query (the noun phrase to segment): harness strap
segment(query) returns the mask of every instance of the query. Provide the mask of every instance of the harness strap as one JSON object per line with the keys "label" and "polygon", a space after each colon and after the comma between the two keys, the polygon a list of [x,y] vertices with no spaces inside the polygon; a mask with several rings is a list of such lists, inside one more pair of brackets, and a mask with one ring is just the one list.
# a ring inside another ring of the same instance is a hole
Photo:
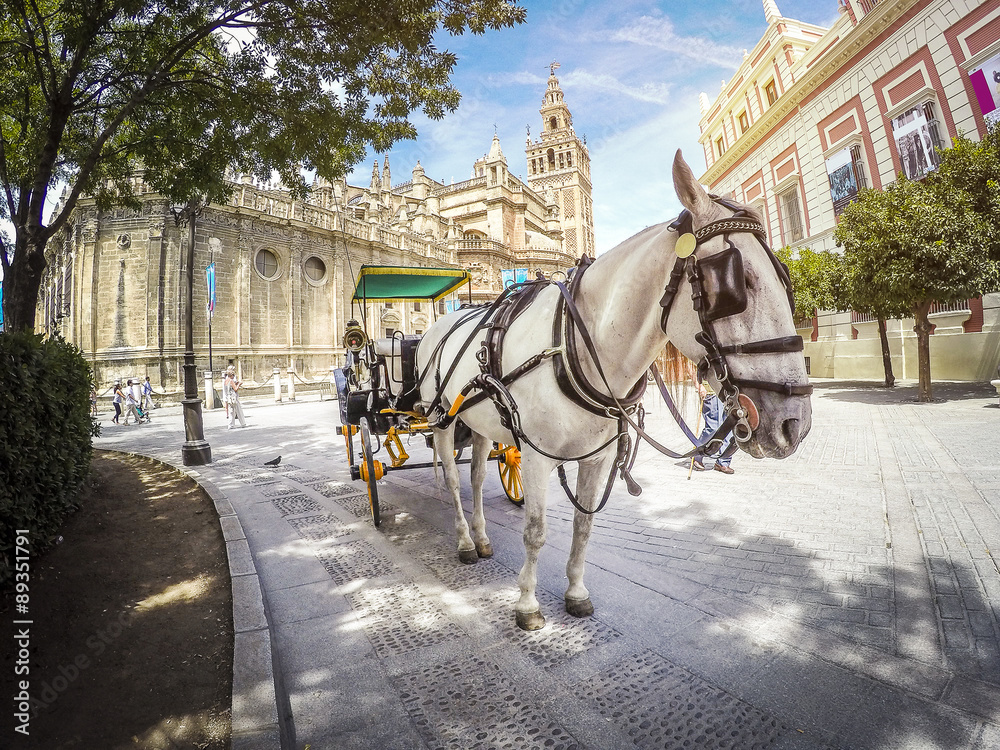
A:
{"label": "harness strap", "polygon": [[801,336],[796,335],[770,339],[747,343],[721,346],[717,347],[720,354],[744,354],[777,353],[804,351],[804,343]]}
{"label": "harness strap", "polygon": [[592,359],[604,385],[607,389],[618,410],[620,418],[626,422],[648,443],[659,452],[672,458],[679,459],[688,458],[694,455],[707,446],[721,439],[731,431],[738,421],[738,417],[733,413],[729,413],[719,428],[705,444],[697,446],[693,449],[683,454],[678,453],[662,445],[644,430],[642,426],[631,418],[628,410],[615,396],[601,365],[592,339],[584,324],[574,301],[563,283],[558,281],[554,282],[561,292],[566,303],[566,308],[568,312],[574,319],[580,330],[580,335]]}
{"label": "harness strap", "polygon": [[[565,327],[565,349],[564,356],[557,358],[554,363],[557,383],[564,395],[577,405],[595,415],[606,418],[616,418],[614,412],[623,406],[632,411],[644,396],[646,382],[644,376],[640,378],[625,397],[620,400],[600,392],[587,380],[581,365],[574,329],[574,325],[581,330],[581,336],[589,336],[575,305],[575,296],[584,272],[589,266],[580,267],[573,276],[568,295],[563,291],[565,306],[571,314],[563,316],[563,305],[557,306],[553,324],[554,347],[562,348],[563,328]],[[597,364],[594,354],[590,352],[592,360]]]}
{"label": "harness strap", "polygon": [[805,384],[777,383],[774,382],[730,377],[730,381],[738,386],[746,387],[780,393],[787,396],[796,396],[811,395],[813,392],[813,384]]}

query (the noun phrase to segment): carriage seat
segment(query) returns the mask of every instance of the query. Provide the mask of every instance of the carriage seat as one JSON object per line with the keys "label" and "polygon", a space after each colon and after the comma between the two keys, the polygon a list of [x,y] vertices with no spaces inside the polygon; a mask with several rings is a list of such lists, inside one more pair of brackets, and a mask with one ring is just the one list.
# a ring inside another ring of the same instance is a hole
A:
{"label": "carriage seat", "polygon": [[421,337],[417,335],[406,335],[401,338],[397,337],[375,339],[375,355],[384,356],[390,380],[389,389],[394,397],[411,389],[415,385],[416,349]]}

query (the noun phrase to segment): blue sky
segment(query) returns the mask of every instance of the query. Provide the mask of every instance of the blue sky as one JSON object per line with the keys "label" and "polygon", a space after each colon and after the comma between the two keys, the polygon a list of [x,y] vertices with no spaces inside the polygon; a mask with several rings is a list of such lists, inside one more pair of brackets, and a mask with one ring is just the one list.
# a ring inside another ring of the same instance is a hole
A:
{"label": "blue sky", "polygon": [[[488,151],[495,127],[512,173],[524,177],[526,125],[536,139],[541,128],[539,110],[552,60],[562,64],[557,73],[578,135],[586,136],[591,157],[597,252],[605,251],[647,226],[673,218],[679,210],[669,174],[674,151],[680,147],[697,175],[706,169],[698,140],[699,92],[705,91],[712,101],[742,61],[743,49],[752,49],[766,29],[762,0],[707,0],[676,2],[569,0],[545,2],[521,0],[528,12],[525,25],[480,36],[442,37],[439,45],[456,53],[460,59],[452,80],[464,96],[458,111],[437,122],[418,115],[414,120],[420,134],[417,140],[398,144],[388,153],[394,184],[405,181],[418,158],[430,178],[448,183],[470,178],[473,162]],[[837,0],[775,0],[782,16],[828,27],[838,18]],[[374,153],[348,179],[353,184],[368,185]]]}

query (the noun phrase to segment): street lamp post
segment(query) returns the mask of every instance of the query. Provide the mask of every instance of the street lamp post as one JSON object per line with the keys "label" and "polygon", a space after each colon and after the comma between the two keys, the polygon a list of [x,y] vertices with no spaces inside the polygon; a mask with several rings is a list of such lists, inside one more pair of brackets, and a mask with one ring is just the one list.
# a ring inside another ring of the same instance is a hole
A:
{"label": "street lamp post", "polygon": [[212,461],[210,444],[205,440],[201,403],[198,393],[197,377],[193,341],[193,303],[194,257],[196,219],[204,208],[203,200],[195,196],[184,206],[176,206],[171,208],[177,227],[184,221],[188,226],[189,234],[186,258],[186,295],[184,373],[184,397],[182,404],[186,439],[181,449],[184,465],[204,465]]}

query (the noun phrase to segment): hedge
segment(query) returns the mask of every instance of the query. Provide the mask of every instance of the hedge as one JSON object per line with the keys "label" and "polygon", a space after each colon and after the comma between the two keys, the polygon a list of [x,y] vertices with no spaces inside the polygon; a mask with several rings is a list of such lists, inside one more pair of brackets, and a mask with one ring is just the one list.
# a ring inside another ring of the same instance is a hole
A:
{"label": "hedge", "polygon": [[79,492],[89,472],[92,453],[91,438],[100,434],[99,424],[91,417],[90,392],[92,385],[91,369],[79,349],[59,338],[42,339],[39,335],[22,332],[0,333],[0,588],[5,588],[11,577],[15,554],[15,534],[17,530],[29,530],[30,555],[34,556],[52,544],[67,514],[76,509]]}

